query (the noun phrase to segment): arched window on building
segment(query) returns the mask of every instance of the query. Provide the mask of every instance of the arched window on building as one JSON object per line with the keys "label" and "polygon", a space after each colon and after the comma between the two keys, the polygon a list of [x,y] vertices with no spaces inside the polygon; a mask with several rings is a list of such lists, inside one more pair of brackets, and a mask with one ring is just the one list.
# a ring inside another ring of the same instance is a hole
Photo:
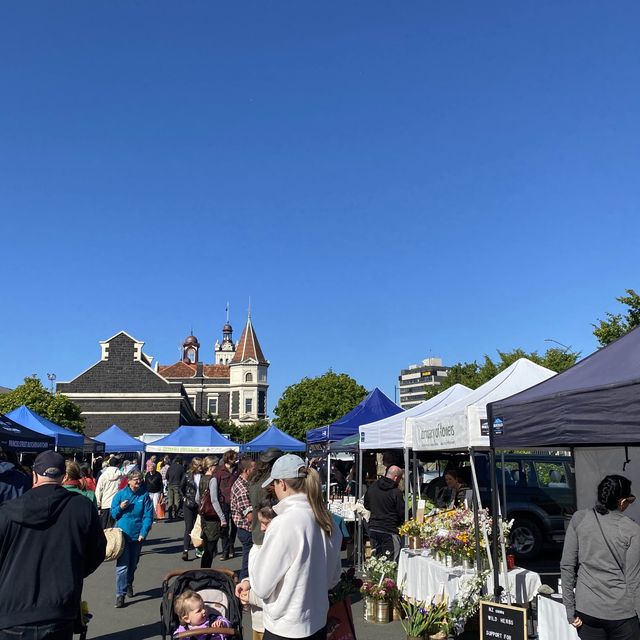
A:
{"label": "arched window on building", "polygon": [[251,372],[247,372],[245,375],[245,382],[252,382],[253,380],[253,376]]}

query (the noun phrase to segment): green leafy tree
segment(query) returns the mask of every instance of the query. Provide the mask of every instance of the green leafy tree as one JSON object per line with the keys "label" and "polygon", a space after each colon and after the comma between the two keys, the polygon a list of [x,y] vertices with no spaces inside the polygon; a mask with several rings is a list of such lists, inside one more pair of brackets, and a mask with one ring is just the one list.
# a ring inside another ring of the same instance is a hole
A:
{"label": "green leafy tree", "polygon": [[316,378],[304,378],[299,382],[286,388],[274,411],[276,417],[274,421],[279,428],[297,439],[304,440],[307,430],[330,424],[355,407],[367,394],[367,390],[347,374],[337,374],[330,370],[326,373]]}
{"label": "green leafy tree", "polygon": [[594,325],[594,329],[593,333],[601,347],[607,345],[626,334],[630,330],[640,325],[640,296],[632,289],[626,289],[626,295],[615,299],[620,303],[627,306],[627,310],[625,314],[614,314],[607,312],[605,320],[598,320],[598,324]]}
{"label": "green leafy tree", "polygon": [[495,361],[485,354],[481,365],[475,361],[470,363],[458,363],[450,367],[447,375],[439,386],[426,386],[427,397],[432,397],[457,383],[462,384],[472,389],[476,389],[512,364],[520,358],[526,358],[540,365],[557,372],[561,372],[575,364],[580,354],[566,349],[551,348],[541,355],[536,351],[528,353],[519,348],[508,352],[497,351],[498,357]]}
{"label": "green leafy tree", "polygon": [[79,433],[84,433],[84,419],[81,415],[81,408],[70,400],[67,396],[60,394],[53,394],[48,391],[37,376],[25,377],[23,384],[19,386],[8,394],[0,395],[0,413],[7,413],[20,406],[25,405],[36,413],[60,426],[73,430]]}
{"label": "green leafy tree", "polygon": [[240,426],[229,420],[222,419],[209,414],[208,421],[220,434],[227,434],[232,441],[244,444],[252,440],[266,430],[269,425],[269,421],[264,419],[259,420]]}

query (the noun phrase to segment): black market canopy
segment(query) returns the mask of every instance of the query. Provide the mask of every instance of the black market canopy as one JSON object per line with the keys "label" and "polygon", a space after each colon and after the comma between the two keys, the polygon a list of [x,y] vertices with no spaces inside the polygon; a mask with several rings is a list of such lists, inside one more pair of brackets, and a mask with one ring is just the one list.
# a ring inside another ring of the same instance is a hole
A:
{"label": "black market canopy", "polygon": [[54,437],[34,431],[16,422],[4,415],[0,414],[0,445],[19,453],[32,451],[37,452],[53,449],[55,445]]}
{"label": "black market canopy", "polygon": [[604,446],[640,444],[640,326],[612,343],[598,350],[565,371],[535,386],[504,399],[488,404],[492,416],[491,443],[493,447],[501,449],[547,447],[556,448],[596,445]]}

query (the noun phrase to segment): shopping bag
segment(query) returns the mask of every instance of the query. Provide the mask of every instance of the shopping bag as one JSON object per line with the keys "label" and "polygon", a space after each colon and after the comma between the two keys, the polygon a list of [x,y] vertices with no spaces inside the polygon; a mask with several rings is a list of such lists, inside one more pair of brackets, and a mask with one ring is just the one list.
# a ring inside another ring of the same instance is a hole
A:
{"label": "shopping bag", "polygon": [[327,640],[356,640],[356,635],[351,606],[351,600],[348,598],[332,604],[327,613]]}
{"label": "shopping bag", "polygon": [[200,548],[204,543],[202,536],[202,532],[201,517],[202,516],[198,515],[195,522],[192,530],[190,533],[192,543],[195,548]]}
{"label": "shopping bag", "polygon": [[156,518],[160,520],[165,518],[166,514],[164,502],[164,499],[161,497],[156,506]]}

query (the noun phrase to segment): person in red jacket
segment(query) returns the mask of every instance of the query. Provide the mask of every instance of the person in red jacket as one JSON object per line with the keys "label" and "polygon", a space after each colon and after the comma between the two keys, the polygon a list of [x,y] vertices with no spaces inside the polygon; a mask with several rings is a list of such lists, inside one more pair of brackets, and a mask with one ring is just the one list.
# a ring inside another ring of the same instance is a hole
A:
{"label": "person in red jacket", "polygon": [[237,465],[237,454],[234,450],[229,450],[224,453],[221,462],[215,471],[214,476],[217,480],[218,494],[217,498],[226,520],[228,526],[223,526],[221,530],[222,554],[221,560],[227,560],[235,556],[234,550],[234,546],[236,534],[236,526],[231,517],[231,490],[238,476]]}

